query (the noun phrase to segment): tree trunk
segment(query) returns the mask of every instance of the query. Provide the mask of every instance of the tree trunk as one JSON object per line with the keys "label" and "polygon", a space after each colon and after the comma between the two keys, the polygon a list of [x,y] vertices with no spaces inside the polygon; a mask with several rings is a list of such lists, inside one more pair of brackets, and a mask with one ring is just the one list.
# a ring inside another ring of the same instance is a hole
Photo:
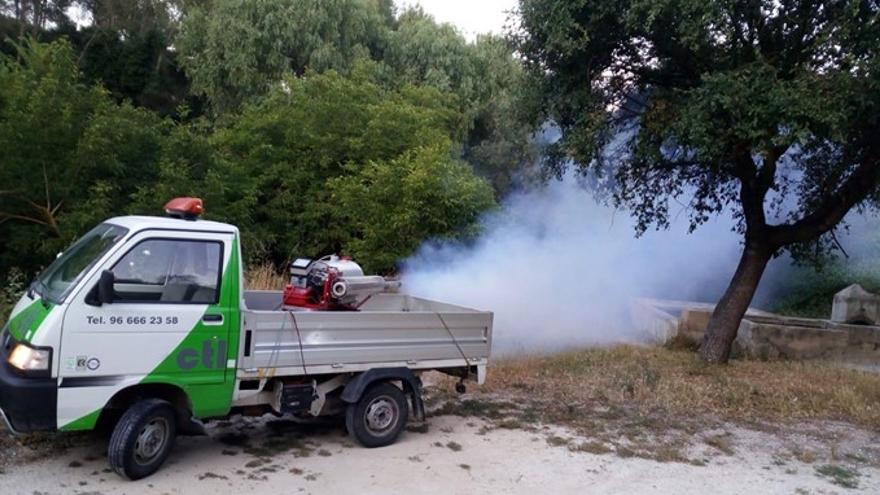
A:
{"label": "tree trunk", "polygon": [[772,251],[763,247],[747,245],[743,253],[736,271],[727,289],[715,308],[708,324],[702,345],[699,352],[703,360],[712,363],[726,363],[730,356],[732,343],[736,337],[739,325],[752,300],[763,273],[772,255]]}

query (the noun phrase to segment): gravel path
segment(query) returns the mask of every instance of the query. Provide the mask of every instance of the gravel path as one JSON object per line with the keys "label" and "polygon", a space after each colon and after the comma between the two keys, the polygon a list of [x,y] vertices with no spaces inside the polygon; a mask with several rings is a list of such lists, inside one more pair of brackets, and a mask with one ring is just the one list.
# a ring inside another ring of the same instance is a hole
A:
{"label": "gravel path", "polygon": [[[826,464],[822,460],[779,455],[791,449],[790,438],[783,440],[774,434],[730,427],[732,454],[721,453],[718,448],[697,441],[686,453],[700,465],[620,457],[611,453],[597,455],[552,445],[547,438],[572,438],[570,432],[556,427],[534,431],[495,429],[486,432],[486,423],[477,419],[443,416],[431,418],[428,432],[407,431],[394,446],[370,450],[354,446],[338,425],[318,427],[271,419],[241,419],[212,426],[209,437],[181,438],[167,464],[154,477],[129,483],[108,472],[101,442],[84,442],[38,460],[8,466],[0,477],[0,494],[132,494],[315,493],[407,494],[436,493],[462,494],[485,493],[584,493],[727,494],[880,493],[880,471],[856,455],[833,464],[854,476],[859,488],[849,489],[833,483],[842,471],[832,470],[825,476],[816,472]],[[870,442],[875,434],[846,427],[842,435]]]}

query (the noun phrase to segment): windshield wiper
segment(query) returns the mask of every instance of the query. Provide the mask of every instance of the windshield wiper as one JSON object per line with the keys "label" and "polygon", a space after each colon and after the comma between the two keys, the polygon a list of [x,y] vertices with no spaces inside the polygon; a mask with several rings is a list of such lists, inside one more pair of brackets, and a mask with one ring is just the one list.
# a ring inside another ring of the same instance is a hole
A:
{"label": "windshield wiper", "polygon": [[[49,302],[47,299],[48,287],[44,281],[38,276],[31,285],[28,290],[28,295],[32,300],[34,293],[40,296],[40,301],[43,306],[47,308],[49,307]],[[44,290],[36,290],[40,287]]]}

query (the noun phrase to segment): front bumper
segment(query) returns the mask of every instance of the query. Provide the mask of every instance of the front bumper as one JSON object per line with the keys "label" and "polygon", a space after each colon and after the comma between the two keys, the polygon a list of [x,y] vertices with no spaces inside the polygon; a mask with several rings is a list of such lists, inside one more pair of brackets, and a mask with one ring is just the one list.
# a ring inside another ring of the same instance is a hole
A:
{"label": "front bumper", "polygon": [[36,431],[50,431],[57,429],[57,379],[47,377],[26,377],[18,375],[4,361],[0,366],[0,417],[12,433],[24,433]]}

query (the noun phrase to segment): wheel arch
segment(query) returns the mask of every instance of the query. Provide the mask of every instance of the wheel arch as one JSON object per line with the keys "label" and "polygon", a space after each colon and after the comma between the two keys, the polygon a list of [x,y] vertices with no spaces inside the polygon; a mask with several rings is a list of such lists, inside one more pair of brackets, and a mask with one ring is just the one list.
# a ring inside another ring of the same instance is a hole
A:
{"label": "wheel arch", "polygon": [[374,368],[355,375],[345,386],[340,398],[350,405],[358,402],[366,389],[371,385],[378,382],[395,381],[401,381],[404,393],[411,398],[414,416],[419,420],[424,420],[425,415],[421,380],[409,368],[403,367],[395,368]]}
{"label": "wheel arch", "polygon": [[192,401],[184,389],[176,385],[164,383],[143,383],[129,386],[118,391],[107,401],[98,418],[97,423],[98,427],[112,429],[116,422],[127,409],[139,401],[147,399],[159,399],[168,402],[175,411],[178,429],[185,430],[189,424],[192,413]]}

